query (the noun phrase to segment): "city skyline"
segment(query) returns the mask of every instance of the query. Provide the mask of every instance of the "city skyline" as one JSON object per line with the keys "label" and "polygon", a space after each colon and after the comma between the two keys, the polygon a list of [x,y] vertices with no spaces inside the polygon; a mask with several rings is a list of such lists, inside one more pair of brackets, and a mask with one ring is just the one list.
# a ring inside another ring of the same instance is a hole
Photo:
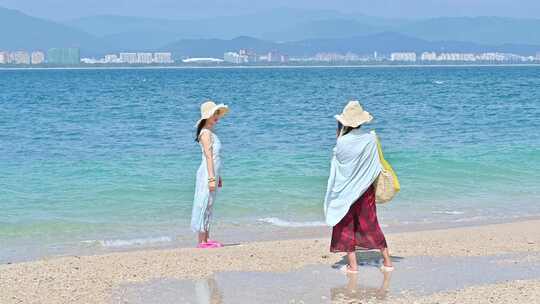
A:
{"label": "city skyline", "polygon": [[98,64],[107,66],[124,65],[148,65],[152,64],[172,66],[179,64],[219,64],[223,63],[235,65],[280,64],[286,64],[290,63],[300,65],[307,63],[356,63],[377,64],[400,63],[406,64],[419,62],[421,64],[453,64],[457,63],[466,64],[476,63],[485,64],[523,64],[540,63],[540,52],[529,56],[525,56],[509,53],[492,52],[474,53],[425,51],[421,53],[413,52],[393,52],[386,54],[375,51],[370,54],[358,54],[351,52],[344,53],[328,52],[320,52],[312,56],[290,57],[288,54],[276,51],[270,51],[259,54],[249,49],[240,49],[236,51],[228,51],[223,54],[223,58],[201,57],[182,57],[175,60],[171,52],[121,52],[117,54],[107,54],[101,58],[87,57],[81,57],[79,48],[52,48],[47,51],[47,55],[39,50],[29,51],[0,51],[0,65],[46,65],[56,66],[69,65],[85,65],[89,66]]}
{"label": "city skyline", "polygon": [[193,0],[182,1],[168,0],[156,0],[151,7],[139,0],[113,2],[102,0],[97,0],[87,4],[65,0],[0,0],[0,7],[16,9],[35,16],[62,21],[84,17],[99,15],[110,15],[135,16],[176,19],[181,18],[210,18],[224,16],[234,16],[254,13],[265,10],[284,9],[332,10],[348,14],[358,14],[401,19],[424,18],[450,16],[454,17],[471,16],[498,16],[520,18],[540,18],[540,2],[535,0],[521,0],[519,6],[509,0],[474,0],[470,1],[460,0],[438,0],[434,1],[422,0],[407,1],[387,0],[374,2],[365,0],[358,1],[350,0],[338,0],[330,2],[319,0],[298,0],[293,2],[282,0],[276,0],[271,2],[263,1],[231,0],[214,0],[202,2]]}

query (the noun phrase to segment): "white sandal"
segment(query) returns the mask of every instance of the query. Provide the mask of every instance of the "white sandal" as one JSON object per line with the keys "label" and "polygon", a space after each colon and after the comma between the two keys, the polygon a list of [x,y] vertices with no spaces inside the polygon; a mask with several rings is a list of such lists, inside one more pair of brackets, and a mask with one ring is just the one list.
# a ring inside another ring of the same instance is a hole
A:
{"label": "white sandal", "polygon": [[380,268],[381,271],[384,272],[390,272],[394,271],[394,267],[392,266],[388,266],[382,265]]}
{"label": "white sandal", "polygon": [[355,271],[350,269],[350,265],[341,265],[339,268],[339,270],[345,274],[358,274],[358,270]]}

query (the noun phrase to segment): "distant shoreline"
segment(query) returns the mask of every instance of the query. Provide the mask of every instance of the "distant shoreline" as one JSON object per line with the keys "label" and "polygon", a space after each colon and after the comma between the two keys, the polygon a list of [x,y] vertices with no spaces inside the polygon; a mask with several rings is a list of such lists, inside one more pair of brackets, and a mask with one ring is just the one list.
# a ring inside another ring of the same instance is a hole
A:
{"label": "distant shoreline", "polygon": [[141,69],[211,69],[271,69],[320,68],[438,68],[451,67],[455,68],[464,67],[540,67],[540,63],[530,63],[526,64],[394,64],[348,65],[201,65],[169,66],[76,66],[54,67],[46,67],[42,66],[36,67],[12,67],[0,67],[0,70],[128,70],[132,69],[136,70]]}

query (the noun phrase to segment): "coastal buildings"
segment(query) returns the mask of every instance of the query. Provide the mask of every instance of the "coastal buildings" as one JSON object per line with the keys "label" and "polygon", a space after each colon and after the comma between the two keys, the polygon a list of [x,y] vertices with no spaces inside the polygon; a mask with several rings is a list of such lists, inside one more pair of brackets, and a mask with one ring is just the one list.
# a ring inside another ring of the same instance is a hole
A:
{"label": "coastal buildings", "polygon": [[197,63],[204,64],[221,63],[225,61],[223,59],[206,57],[201,57],[203,58],[187,58],[182,60],[183,63]]}
{"label": "coastal buildings", "polygon": [[138,59],[137,54],[138,53],[124,52],[120,52],[119,55],[120,63],[135,64],[136,64]]}
{"label": "coastal buildings", "polygon": [[10,63],[17,64],[22,64],[29,65],[31,61],[29,53],[26,51],[15,51],[17,52],[12,52],[9,59]]}
{"label": "coastal buildings", "polygon": [[471,54],[451,53],[442,53],[437,56],[435,60],[440,61],[475,61],[476,59],[474,55],[475,54]]}
{"label": "coastal buildings", "polygon": [[468,62],[476,61],[476,57],[474,54],[466,53],[441,53],[441,54],[437,56],[437,60],[440,61],[458,61],[465,62],[470,61]]}
{"label": "coastal buildings", "polygon": [[289,59],[288,55],[279,53],[280,52],[274,51],[270,51],[272,52],[268,52],[266,56],[261,56],[261,61],[271,62],[276,63],[285,63],[289,61]]}
{"label": "coastal buildings", "polygon": [[477,54],[471,53],[442,53],[438,54],[434,53],[423,53],[420,60],[428,62],[430,61],[445,62],[461,62],[465,63],[469,62],[488,62],[501,63],[505,62],[509,63],[514,62],[522,62],[533,61],[530,57],[515,55],[516,54],[493,53],[481,53]]}
{"label": "coastal buildings", "polygon": [[121,61],[118,55],[114,54],[106,54],[104,58],[104,62],[102,63],[108,64],[112,64],[121,63]]}
{"label": "coastal buildings", "polygon": [[246,49],[241,49],[237,52],[230,51],[225,53],[224,52],[223,60],[226,62],[236,64],[255,63],[261,61],[265,61],[265,60],[262,56],[258,57],[256,53],[250,50]]}
{"label": "coastal buildings", "polygon": [[168,52],[155,52],[153,56],[153,62],[157,64],[167,64],[174,63],[174,61],[172,58],[172,53]]}
{"label": "coastal buildings", "polygon": [[[318,63],[339,64],[386,64],[394,63],[445,64],[515,64],[540,63],[540,51],[527,56],[508,53],[489,52],[479,53],[455,52],[441,52],[427,51],[419,53],[411,52],[395,52],[388,54],[380,53],[376,51],[368,54],[358,54],[351,52],[342,53],[332,52],[323,52],[310,56],[288,58],[290,57],[277,51],[271,51],[260,56],[248,49],[242,49],[224,53],[223,59],[195,57],[182,59],[181,63],[202,64],[217,64],[223,62],[234,64],[252,64],[257,63],[282,64],[290,62],[297,64],[314,64]],[[0,65],[39,65],[43,64],[58,65],[73,65],[81,63],[91,65],[96,64],[113,65],[117,64],[128,65],[167,65],[175,63],[172,52],[122,52],[118,54],[107,54],[100,58],[80,58],[79,49],[75,48],[52,48],[45,53],[38,50],[29,51],[25,50],[8,51],[8,50],[0,51]]]}
{"label": "coastal buildings", "polygon": [[377,60],[378,56],[376,52],[373,54],[364,55],[360,55],[350,52],[345,54],[335,53],[318,53],[313,57],[311,61],[330,62],[364,62],[373,61]]}
{"label": "coastal buildings", "polygon": [[417,57],[415,52],[395,52],[395,53],[391,53],[390,61],[412,62],[416,62]]}
{"label": "coastal buildings", "polygon": [[44,64],[45,62],[45,55],[43,52],[39,51],[33,51],[31,55],[31,64],[35,65]]}
{"label": "coastal buildings", "polygon": [[149,64],[153,63],[153,57],[152,53],[137,53],[137,63],[142,64]]}
{"label": "coastal buildings", "polygon": [[0,51],[0,64],[8,64],[9,62],[9,54],[8,52]]}
{"label": "coastal buildings", "polygon": [[250,50],[246,49],[240,49],[239,51],[239,55],[247,57],[247,62],[252,63],[258,62],[259,60],[259,59],[256,53]]}
{"label": "coastal buildings", "polygon": [[500,62],[504,61],[504,57],[503,54],[495,53],[484,53],[479,55],[478,54],[478,59],[482,61]]}
{"label": "coastal buildings", "polygon": [[434,52],[423,52],[421,55],[421,60],[424,61],[433,61],[437,60],[437,54]]}
{"label": "coastal buildings", "polygon": [[158,52],[154,53],[146,52],[122,52],[118,54],[107,54],[102,58],[97,59],[93,58],[83,58],[82,61],[88,64],[140,64],[144,65],[155,64],[170,64],[175,62],[172,58],[172,53],[168,52]]}
{"label": "coastal buildings", "polygon": [[172,53],[168,52],[157,52],[153,53],[147,52],[121,52],[118,56],[114,54],[110,54],[106,55],[103,59],[99,59],[97,63],[105,63],[109,64],[111,63],[134,64],[154,64],[152,63],[161,64],[170,64],[175,62],[172,58]]}
{"label": "coastal buildings", "polygon": [[311,57],[296,57],[288,59],[292,62],[313,62],[336,63],[375,63],[384,61],[389,59],[377,52],[366,54],[358,54],[351,52],[344,53],[327,52],[322,53],[318,53]]}
{"label": "coastal buildings", "polygon": [[239,64],[248,63],[248,56],[246,55],[242,55],[238,53],[234,52],[226,52],[225,54],[224,52],[223,60],[226,62],[235,64]]}
{"label": "coastal buildings", "polygon": [[272,63],[285,63],[289,62],[289,56],[285,54],[282,54],[276,51],[270,51],[264,55],[258,56],[255,52],[245,49],[241,49],[237,52],[231,51],[224,53],[223,60],[226,62],[234,64],[241,64],[263,62]]}
{"label": "coastal buildings", "polygon": [[76,65],[80,63],[80,50],[77,48],[50,48],[47,53],[47,63],[55,65]]}
{"label": "coastal buildings", "polygon": [[346,61],[344,55],[337,53],[317,53],[314,58],[315,58],[316,61],[327,62],[333,62]]}

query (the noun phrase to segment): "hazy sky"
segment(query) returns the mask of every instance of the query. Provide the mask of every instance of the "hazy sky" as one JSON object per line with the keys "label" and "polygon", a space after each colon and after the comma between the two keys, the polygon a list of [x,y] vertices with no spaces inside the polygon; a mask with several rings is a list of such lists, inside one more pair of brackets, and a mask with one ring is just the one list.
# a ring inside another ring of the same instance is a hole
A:
{"label": "hazy sky", "polygon": [[540,18],[540,0],[375,0],[369,1],[363,0],[219,0],[77,0],[0,0],[0,6],[21,10],[26,13],[36,16],[62,20],[99,14],[133,15],[144,16],[173,18],[182,17],[194,17],[224,15],[235,15],[260,10],[283,7],[289,7],[311,9],[332,9],[347,12],[363,13],[367,15],[393,17],[403,17],[407,18],[445,16],[478,16],[483,15]]}

